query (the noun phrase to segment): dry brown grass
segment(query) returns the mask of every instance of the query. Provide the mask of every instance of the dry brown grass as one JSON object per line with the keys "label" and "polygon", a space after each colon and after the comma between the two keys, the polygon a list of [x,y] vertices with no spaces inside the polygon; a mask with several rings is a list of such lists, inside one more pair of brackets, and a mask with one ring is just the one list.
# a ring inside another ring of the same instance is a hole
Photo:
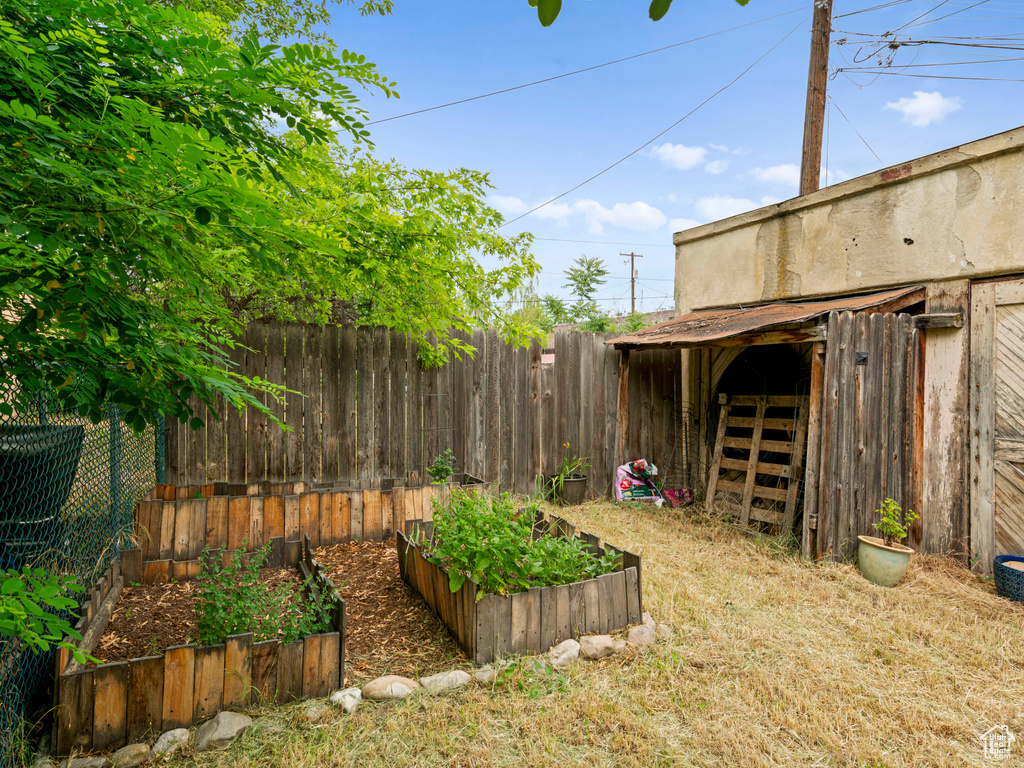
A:
{"label": "dry brown grass", "polygon": [[359,713],[312,726],[297,723],[298,706],[267,710],[281,726],[248,734],[226,753],[178,759],[206,766],[575,766],[986,766],[976,734],[1002,723],[1024,736],[1024,721],[1017,705],[1024,697],[1024,610],[998,598],[990,584],[941,559],[919,558],[901,586],[890,590],[868,584],[852,566],[815,565],[798,559],[774,542],[748,537],[716,521],[694,520],[683,513],[596,504],[567,511],[576,525],[643,555],[645,607],[676,630],[676,637],[649,650],[598,663],[579,663],[566,675],[538,679],[522,674],[495,691],[476,688],[436,698],[416,698],[392,705],[364,704]]}

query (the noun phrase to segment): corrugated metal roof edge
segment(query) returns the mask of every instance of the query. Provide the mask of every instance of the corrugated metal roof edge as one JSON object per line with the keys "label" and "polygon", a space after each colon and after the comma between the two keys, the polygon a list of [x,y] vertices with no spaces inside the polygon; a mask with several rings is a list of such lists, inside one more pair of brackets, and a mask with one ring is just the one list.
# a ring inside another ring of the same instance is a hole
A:
{"label": "corrugated metal roof edge", "polygon": [[[738,307],[696,311],[605,342],[618,348],[631,347],[684,347],[697,346],[776,327],[809,321],[837,310],[862,311],[891,307],[891,312],[923,300],[923,286],[915,285],[884,291],[818,300],[777,302],[751,307]],[[758,316],[771,318],[762,322],[749,322]],[[704,335],[694,332],[719,325]],[[743,318],[731,330],[728,321]]]}

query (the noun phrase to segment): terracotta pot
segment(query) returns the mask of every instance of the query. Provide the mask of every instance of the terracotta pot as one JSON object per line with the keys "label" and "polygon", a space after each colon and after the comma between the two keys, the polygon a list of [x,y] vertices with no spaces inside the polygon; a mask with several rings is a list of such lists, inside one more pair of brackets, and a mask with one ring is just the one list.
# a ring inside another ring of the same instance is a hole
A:
{"label": "terracotta pot", "polygon": [[906,572],[913,549],[900,544],[886,545],[882,539],[869,536],[858,536],[858,565],[863,576],[868,580],[881,586],[892,587],[898,583]]}

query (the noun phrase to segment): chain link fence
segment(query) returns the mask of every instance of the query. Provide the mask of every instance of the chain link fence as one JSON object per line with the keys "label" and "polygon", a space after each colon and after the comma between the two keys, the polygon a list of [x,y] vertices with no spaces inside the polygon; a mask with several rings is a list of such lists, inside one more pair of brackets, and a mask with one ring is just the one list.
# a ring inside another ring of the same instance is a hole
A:
{"label": "chain link fence", "polygon": [[[115,556],[131,543],[134,505],[163,477],[163,443],[154,439],[160,428],[137,433],[121,422],[118,410],[107,407],[99,424],[80,416],[52,393],[39,393],[8,416],[0,415],[0,569],[20,569],[26,565],[69,576],[88,589]],[[13,638],[0,636],[0,766],[18,765],[25,719],[37,714],[37,707],[47,708],[39,695],[54,668],[53,654],[34,654]],[[19,401],[12,385],[0,390],[0,401],[10,406]]]}

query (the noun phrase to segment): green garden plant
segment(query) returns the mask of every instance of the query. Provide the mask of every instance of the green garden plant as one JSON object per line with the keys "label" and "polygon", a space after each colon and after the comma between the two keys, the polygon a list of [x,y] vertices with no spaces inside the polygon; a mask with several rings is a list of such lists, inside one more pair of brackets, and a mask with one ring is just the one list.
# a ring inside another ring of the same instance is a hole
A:
{"label": "green garden plant", "polygon": [[487,593],[510,594],[534,587],[565,584],[594,577],[615,570],[614,557],[595,558],[582,540],[547,535],[534,540],[532,535],[534,512],[533,507],[517,510],[508,493],[496,498],[455,490],[447,502],[435,505],[433,540],[419,543],[425,548],[430,562],[448,569],[450,591],[457,592],[468,577],[478,585],[478,599]]}
{"label": "green garden plant", "polygon": [[330,605],[308,579],[303,593],[291,598],[292,586],[286,582],[275,587],[260,581],[260,568],[266,563],[269,553],[269,544],[252,554],[247,563],[243,547],[236,551],[227,565],[204,549],[203,566],[197,578],[196,602],[197,642],[202,645],[222,643],[230,635],[252,632],[256,641],[276,639],[289,643],[308,635],[330,630],[331,622]]}
{"label": "green garden plant", "polygon": [[908,528],[919,518],[918,514],[909,509],[904,513],[900,506],[891,498],[885,498],[881,508],[877,511],[881,518],[880,522],[872,525],[880,533],[886,546],[900,543],[908,536]]}
{"label": "green garden plant", "polygon": [[588,459],[580,456],[571,450],[570,442],[562,444],[565,451],[555,474],[550,478],[549,495],[552,501],[558,502],[566,479],[585,476],[591,465]]}
{"label": "green garden plant", "polygon": [[70,576],[48,575],[42,570],[26,566],[21,570],[0,570],[0,636],[18,637],[33,653],[47,652],[53,647],[67,648],[79,663],[89,658],[64,638],[81,639],[81,634],[74,629],[72,621],[77,618],[78,601],[68,595],[85,590]]}
{"label": "green garden plant", "polygon": [[436,456],[428,466],[427,471],[434,483],[442,483],[453,474],[456,463],[456,459],[454,454],[451,449],[445,449],[444,452]]}

